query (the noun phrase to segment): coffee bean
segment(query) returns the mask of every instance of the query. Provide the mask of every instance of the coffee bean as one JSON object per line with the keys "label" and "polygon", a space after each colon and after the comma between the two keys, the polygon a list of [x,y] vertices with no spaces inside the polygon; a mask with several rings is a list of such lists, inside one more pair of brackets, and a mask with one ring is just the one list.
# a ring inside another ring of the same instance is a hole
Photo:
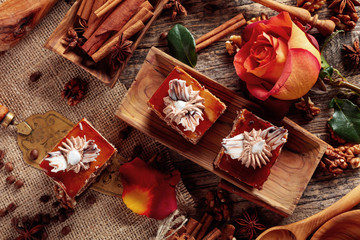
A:
{"label": "coffee bean", "polygon": [[75,213],[75,210],[71,208],[68,209],[67,208],[65,213],[67,217],[68,218]]}
{"label": "coffee bean", "polygon": [[60,214],[59,217],[59,221],[61,222],[65,222],[63,221],[67,220],[67,216],[64,214]]}
{"label": "coffee bean", "polygon": [[49,202],[49,201],[51,197],[48,195],[43,195],[40,197],[40,201],[43,203],[45,203]]}
{"label": "coffee bean", "polygon": [[49,224],[51,220],[51,218],[50,214],[44,214],[42,217],[42,223],[45,225]]}
{"label": "coffee bean", "polygon": [[0,161],[0,168],[1,170],[4,166],[5,165],[4,162]]}
{"label": "coffee bean", "polygon": [[47,240],[48,239],[48,235],[47,232],[44,231],[41,236],[41,240]]}
{"label": "coffee bean", "polygon": [[39,214],[36,214],[33,221],[39,224],[42,224],[42,220],[43,216],[41,213],[37,213]]}
{"label": "coffee bean", "polygon": [[57,201],[53,203],[52,202],[52,207],[55,208],[57,208],[60,204],[61,203]]}
{"label": "coffee bean", "polygon": [[20,179],[16,181],[14,185],[14,187],[15,189],[19,189],[24,185],[24,181]]}
{"label": "coffee bean", "polygon": [[71,228],[68,226],[64,226],[61,231],[61,234],[65,236],[67,235],[71,232]]}
{"label": "coffee bean", "polygon": [[10,162],[6,162],[5,165],[5,169],[8,173],[9,172],[13,171],[14,168],[12,163]]}
{"label": "coffee bean", "polygon": [[9,184],[13,184],[16,180],[15,176],[11,175],[6,178],[6,183]]}
{"label": "coffee bean", "polygon": [[87,204],[91,205],[95,203],[96,203],[96,197],[95,196],[91,194],[91,195],[88,196],[85,200]]}
{"label": "coffee bean", "polygon": [[29,156],[31,161],[33,161],[37,159],[39,155],[39,154],[38,150],[34,149],[30,152],[30,155]]}
{"label": "coffee bean", "polygon": [[43,74],[39,71],[35,72],[30,75],[30,80],[31,82],[35,82],[40,79],[40,78],[42,75]]}
{"label": "coffee bean", "polygon": [[0,209],[0,217],[2,217],[6,215],[7,215],[8,212],[7,212],[6,208],[2,208],[4,209]]}
{"label": "coffee bean", "polygon": [[51,223],[57,223],[59,221],[59,217],[60,216],[56,215],[52,217],[51,218]]}
{"label": "coffee bean", "polygon": [[6,211],[9,212],[13,212],[17,207],[15,203],[11,203],[7,206]]}

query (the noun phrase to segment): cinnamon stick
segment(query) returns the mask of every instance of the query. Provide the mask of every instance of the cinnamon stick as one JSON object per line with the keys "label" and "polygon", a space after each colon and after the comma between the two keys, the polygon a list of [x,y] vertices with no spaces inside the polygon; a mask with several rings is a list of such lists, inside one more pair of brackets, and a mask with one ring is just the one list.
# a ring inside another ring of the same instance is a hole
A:
{"label": "cinnamon stick", "polygon": [[198,235],[196,236],[196,240],[201,240],[207,231],[213,220],[213,216],[209,215],[208,214],[204,221],[203,226],[202,226],[200,231]]}
{"label": "cinnamon stick", "polygon": [[101,17],[105,15],[107,13],[113,10],[118,4],[122,2],[122,0],[113,0],[109,1],[94,12],[96,16],[100,18]]}
{"label": "cinnamon stick", "polygon": [[186,225],[186,229],[187,229],[186,233],[190,235],[192,235],[192,233],[195,229],[196,227],[199,223],[198,221],[192,218],[190,218]]}
{"label": "cinnamon stick", "polygon": [[110,36],[114,32],[118,32],[128,21],[135,13],[138,9],[139,5],[145,1],[143,0],[126,0],[117,6],[114,10],[104,21],[98,28],[85,43],[81,48],[90,55],[94,54],[103,44]]}
{"label": "cinnamon stick", "polygon": [[96,63],[105,57],[110,53],[112,46],[113,46],[119,41],[119,37],[123,34],[123,38],[124,40],[128,39],[145,27],[143,23],[147,21],[149,18],[153,16],[153,13],[147,9],[146,8],[142,8],[130,19],[128,23],[125,24],[123,28],[108,40],[100,47],[98,51],[91,55],[91,56]]}
{"label": "cinnamon stick", "polygon": [[149,10],[150,11],[154,11],[154,7],[152,5],[149,1],[146,1],[140,5],[141,8],[145,8]]}
{"label": "cinnamon stick", "polygon": [[214,240],[218,239],[219,236],[220,238],[221,232],[218,228],[215,228],[207,234],[202,240]]}
{"label": "cinnamon stick", "polygon": [[235,232],[235,227],[231,224],[227,224],[224,228],[221,233],[221,237],[220,235],[219,240],[232,240],[233,238],[233,236]]}
{"label": "cinnamon stick", "polygon": [[88,20],[92,11],[92,8],[94,4],[95,0],[87,0],[81,13],[80,16],[81,19]]}
{"label": "cinnamon stick", "polygon": [[[206,34],[195,41],[196,43],[196,52],[206,47],[224,37],[235,30],[246,24],[246,20],[243,17],[241,13],[233,18]],[[234,23],[229,25],[229,22],[232,23],[234,18],[239,19]]]}
{"label": "cinnamon stick", "polygon": [[96,19],[97,19],[99,18],[95,15],[95,11],[107,2],[107,0],[95,0],[93,5],[92,8],[91,13],[88,20],[88,26],[89,26],[95,23]]}
{"label": "cinnamon stick", "polygon": [[82,1],[77,12],[77,16],[81,16],[82,13],[86,4],[87,0],[82,0]]}
{"label": "cinnamon stick", "polygon": [[[107,17],[105,16],[98,18],[94,13],[89,17],[88,26],[83,35],[84,38],[89,39],[91,36],[101,24],[104,20]],[[108,2],[107,0],[96,0],[94,5],[93,6],[93,12],[97,9],[102,5]]]}
{"label": "cinnamon stick", "polygon": [[[106,43],[97,51],[93,54],[91,56],[94,61],[97,62],[101,60],[105,57],[111,52],[111,48],[118,42],[121,35],[111,39],[112,40]],[[141,20],[139,20],[129,28],[123,32],[123,38],[122,36],[123,41],[127,40],[128,39],[145,27]]]}

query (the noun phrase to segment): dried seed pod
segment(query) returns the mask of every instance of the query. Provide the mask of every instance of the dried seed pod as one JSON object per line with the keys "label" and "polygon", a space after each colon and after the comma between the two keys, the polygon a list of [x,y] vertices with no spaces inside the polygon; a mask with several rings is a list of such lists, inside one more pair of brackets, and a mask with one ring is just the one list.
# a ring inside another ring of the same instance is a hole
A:
{"label": "dried seed pod", "polygon": [[30,80],[31,82],[35,82],[39,80],[42,75],[43,74],[39,71],[37,71],[33,73],[30,75]]}

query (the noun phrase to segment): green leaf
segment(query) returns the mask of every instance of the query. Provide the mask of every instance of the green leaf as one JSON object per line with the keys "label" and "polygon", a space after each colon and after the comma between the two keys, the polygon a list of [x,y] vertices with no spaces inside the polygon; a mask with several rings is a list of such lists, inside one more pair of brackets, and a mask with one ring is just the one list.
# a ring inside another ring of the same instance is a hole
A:
{"label": "green leaf", "polygon": [[356,143],[360,143],[360,110],[357,106],[347,99],[342,99],[334,98],[330,101],[329,106],[330,108],[334,108],[334,113],[332,118],[328,122],[333,131],[340,137],[346,141]]}
{"label": "green leaf", "polygon": [[182,62],[192,67],[195,67],[197,62],[197,55],[195,49],[196,43],[195,45],[195,40],[190,31],[185,27],[180,24],[176,24],[168,33],[167,39],[171,55],[173,56]]}

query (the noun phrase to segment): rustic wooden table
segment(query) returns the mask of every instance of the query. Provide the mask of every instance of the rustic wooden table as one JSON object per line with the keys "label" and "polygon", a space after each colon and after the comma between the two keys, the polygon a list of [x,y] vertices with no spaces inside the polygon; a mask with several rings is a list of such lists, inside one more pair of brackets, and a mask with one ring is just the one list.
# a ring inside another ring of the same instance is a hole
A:
{"label": "rustic wooden table", "polygon": [[[140,68],[150,47],[154,46],[166,52],[168,51],[166,40],[160,40],[159,36],[163,32],[170,30],[175,23],[180,23],[187,27],[193,34],[197,38],[239,13],[242,12],[247,20],[258,15],[262,12],[274,17],[276,12],[249,0],[222,1],[190,0],[184,0],[184,6],[188,12],[188,16],[178,16],[175,21],[171,21],[171,10],[165,10],[149,30],[121,76],[120,81],[129,87]],[[259,208],[258,211],[262,222],[269,226],[288,224],[308,217],[331,205],[360,183],[360,172],[356,170],[348,170],[339,176],[333,177],[317,169],[302,196],[294,213],[290,216],[285,218],[264,208]],[[203,50],[199,52],[196,70],[215,80],[225,86],[241,94],[242,89],[232,63],[233,57],[228,55],[225,49],[225,38]],[[176,166],[182,172],[182,179],[195,200],[199,202],[209,190],[216,189],[221,178],[172,151],[172,158]],[[327,120],[332,115],[332,111],[327,107],[330,100],[339,93],[339,89],[328,86],[328,90],[324,92],[316,90],[310,90],[310,96],[314,103],[321,109],[321,113],[311,121],[307,121],[299,110],[291,107],[288,117],[309,131],[325,141],[329,141],[329,134],[326,124]],[[326,51],[327,60],[344,73],[349,80],[359,85],[358,71],[345,66],[343,62],[342,43],[351,44],[359,36],[360,22],[351,32],[338,35],[331,43]],[[232,195],[234,216],[240,215],[243,208],[256,206],[254,204],[240,197]],[[327,17],[332,13],[327,9],[326,3],[318,13],[321,19]],[[295,1],[284,0],[280,1],[289,5],[296,5]],[[314,34],[321,45],[324,40],[322,36]],[[200,218],[202,211],[199,207],[196,218]],[[239,35],[243,28],[234,32]]]}

